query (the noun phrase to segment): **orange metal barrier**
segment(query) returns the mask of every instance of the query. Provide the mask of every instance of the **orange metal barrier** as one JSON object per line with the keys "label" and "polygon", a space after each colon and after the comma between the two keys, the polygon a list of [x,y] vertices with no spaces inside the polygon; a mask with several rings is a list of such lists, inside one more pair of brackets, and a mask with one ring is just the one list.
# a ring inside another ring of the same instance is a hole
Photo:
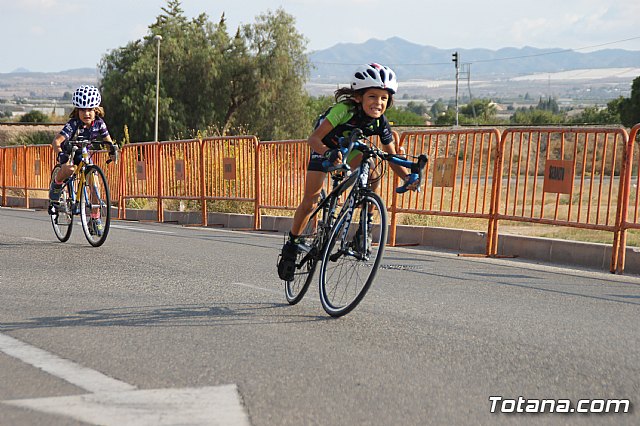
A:
{"label": "orange metal barrier", "polygon": [[7,150],[3,148],[0,151],[0,183],[2,190],[2,195],[0,199],[2,206],[6,205],[6,186],[5,177],[6,169],[5,165],[6,163],[5,158]]}
{"label": "orange metal barrier", "polygon": [[[618,232],[616,216],[622,199],[621,171],[624,167],[625,153],[628,137],[626,131],[621,128],[520,127],[506,129],[502,135],[498,165],[499,189],[495,196],[495,211],[492,237],[497,239],[498,220],[506,220],[566,226],[578,228]],[[612,271],[615,264],[615,254],[612,259]],[[497,240],[492,246],[495,254]]]}
{"label": "orange metal barrier", "polygon": [[614,264],[616,273],[622,273],[625,265],[626,245],[626,231],[629,229],[640,229],[640,155],[634,151],[640,150],[640,144],[635,143],[640,137],[640,124],[636,124],[630,131],[629,140],[626,152],[626,166],[624,172],[624,180],[622,200],[624,201],[620,209],[619,220],[620,225],[618,234],[616,235],[617,245],[614,244],[614,256],[617,254],[615,266]]}
{"label": "orange metal barrier", "polygon": [[163,142],[156,145],[158,162],[157,166],[158,182],[156,195],[158,202],[158,220],[163,223],[164,217],[163,200],[175,199],[186,200],[198,200],[201,194],[200,175],[199,170],[202,170],[202,142],[198,140]]}
{"label": "orange metal barrier", "polygon": [[255,185],[257,140],[254,136],[240,136],[238,137],[223,137],[194,140],[129,144],[123,148],[120,185],[122,189],[120,199],[121,218],[126,219],[125,200],[134,198],[157,199],[157,221],[164,222],[164,210],[163,201],[172,199],[201,201],[202,225],[207,225],[207,201],[216,200],[256,201]]}
{"label": "orange metal barrier", "polygon": [[[57,163],[50,145],[34,145],[32,146],[19,146],[3,147],[0,159],[2,174],[1,178],[2,186],[2,205],[7,205],[7,189],[23,193],[25,208],[30,208],[30,191],[49,191],[50,172]],[[114,165],[107,165],[108,151],[93,152],[92,160],[104,170],[110,185],[112,199],[117,199],[119,191],[118,186],[118,168]]]}
{"label": "orange metal barrier", "polygon": [[36,145],[34,146],[23,146],[7,147],[3,148],[2,173],[2,183],[3,189],[2,204],[6,205],[6,190],[23,191],[25,202],[25,207],[29,208],[30,204],[29,191],[34,190],[48,190],[50,177],[50,172],[54,166],[51,145]]}
{"label": "orange metal barrier", "polygon": [[[613,127],[517,127],[505,129],[502,134],[494,128],[471,128],[439,129],[402,133],[399,144],[409,155],[428,154],[430,159],[425,173],[428,179],[421,193],[396,194],[394,190],[400,182],[389,168],[383,178],[379,190],[391,213],[390,244],[395,245],[398,215],[403,213],[487,219],[487,256],[497,256],[499,221],[527,222],[613,232],[611,271],[623,272],[627,229],[640,229],[640,156],[637,152],[640,123],[631,129],[630,138],[625,129]],[[262,209],[293,210],[300,203],[304,188],[309,149],[305,140],[258,142],[254,135],[193,140],[129,144],[122,148],[120,165],[106,164],[107,151],[94,153],[93,160],[105,170],[110,184],[112,199],[118,203],[120,218],[126,219],[126,201],[135,198],[156,199],[158,221],[164,221],[163,201],[175,199],[200,201],[202,208],[202,224],[207,226],[207,201],[216,200],[254,202],[254,228],[260,229]],[[29,207],[29,191],[48,189],[50,170],[55,166],[51,146],[0,147],[0,183],[2,187],[2,204],[7,205],[7,191],[24,192],[25,206]]]}
{"label": "orange metal barrier", "polygon": [[202,144],[201,191],[202,203],[203,225],[207,225],[207,217],[206,213],[207,201],[212,200],[223,200],[246,201],[254,203],[254,228],[258,229],[260,225],[260,218],[258,205],[259,185],[258,139],[254,136],[237,136],[235,137],[222,137],[203,139]]}
{"label": "orange metal barrier", "polygon": [[[160,163],[158,160],[158,143],[154,142],[148,143],[137,143],[124,145],[121,151],[121,166],[119,208],[119,219],[126,219],[126,211],[125,207],[127,199],[137,198],[144,199],[156,198],[159,191],[158,167]],[[162,210],[158,207],[158,211]]]}
{"label": "orange metal barrier", "polygon": [[258,148],[258,162],[260,166],[258,175],[258,209],[289,210],[294,210],[302,199],[306,177],[306,169],[310,153],[310,148],[305,140],[289,140],[285,141],[272,141],[260,142]]}
{"label": "orange metal barrier", "polygon": [[[494,128],[473,128],[471,129],[438,129],[414,132],[403,132],[401,136],[401,145],[409,155],[428,154],[429,160],[425,173],[427,180],[421,193],[409,192],[402,195],[393,194],[390,244],[394,245],[398,213],[408,213],[430,215],[491,219],[491,206],[495,169],[494,164],[501,134]],[[494,239],[488,236],[487,255],[493,250],[488,246]]]}
{"label": "orange metal barrier", "polygon": [[[3,180],[4,190],[23,190],[27,195],[27,171],[25,166],[26,160],[26,146],[16,146],[14,147],[6,147],[4,150],[4,161],[5,167],[3,171]],[[27,208],[28,206],[28,197],[27,199]]]}

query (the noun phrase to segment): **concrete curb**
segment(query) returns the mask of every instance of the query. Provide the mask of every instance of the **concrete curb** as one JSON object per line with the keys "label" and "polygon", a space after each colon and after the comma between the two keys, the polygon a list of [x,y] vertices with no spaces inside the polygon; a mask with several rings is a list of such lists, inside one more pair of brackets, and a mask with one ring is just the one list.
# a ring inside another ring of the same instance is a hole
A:
{"label": "concrete curb", "polygon": [[[500,234],[498,240],[498,256],[516,256],[520,258],[547,263],[590,268],[609,272],[612,250],[612,245],[537,237],[532,237],[504,234]],[[446,228],[423,227],[399,225],[396,234],[396,241],[398,246],[416,245],[456,251],[462,254],[484,254],[486,249],[486,232]],[[234,229],[252,229],[254,216],[228,213],[208,213],[208,225]],[[273,216],[263,216],[261,230],[285,234],[290,230],[292,217]],[[164,211],[165,221],[196,225],[201,223],[201,213],[173,212]],[[625,274],[640,275],[640,248],[626,248]],[[155,220],[156,211],[128,210],[126,214],[128,220]]]}
{"label": "concrete curb", "polygon": [[[553,264],[584,267],[609,272],[612,250],[612,245],[545,238],[513,235],[500,233],[498,240],[498,256],[515,256],[529,260]],[[423,227],[399,225],[396,234],[396,242],[398,246],[416,245],[448,250],[465,254],[484,254],[486,247],[486,232],[446,228]],[[253,229],[253,215],[226,213],[208,213],[208,226],[236,229],[249,230]],[[201,212],[181,212],[165,210],[164,215],[165,222],[196,226],[201,224]],[[262,231],[285,233],[289,231],[292,218],[279,216],[262,216]],[[640,248],[627,247],[624,273],[630,275],[640,275]],[[126,220],[156,222],[158,212],[151,210],[144,210],[126,209]],[[9,207],[23,207],[23,199],[10,197],[7,200]],[[31,199],[30,207],[45,209],[47,204],[45,200]]]}

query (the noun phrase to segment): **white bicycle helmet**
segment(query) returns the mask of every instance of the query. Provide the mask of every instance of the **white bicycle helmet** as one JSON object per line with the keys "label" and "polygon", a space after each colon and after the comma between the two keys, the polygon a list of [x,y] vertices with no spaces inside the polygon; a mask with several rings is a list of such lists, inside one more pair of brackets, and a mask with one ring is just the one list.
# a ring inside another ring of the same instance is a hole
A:
{"label": "white bicycle helmet", "polygon": [[375,63],[371,63],[358,68],[354,73],[351,84],[351,89],[356,90],[371,88],[387,89],[391,94],[395,94],[398,88],[398,84],[395,72],[388,67]]}
{"label": "white bicycle helmet", "polygon": [[90,108],[94,108],[99,106],[101,102],[101,96],[99,91],[96,87],[88,85],[84,85],[77,88],[74,93],[72,99],[72,103],[75,107],[85,109]]}

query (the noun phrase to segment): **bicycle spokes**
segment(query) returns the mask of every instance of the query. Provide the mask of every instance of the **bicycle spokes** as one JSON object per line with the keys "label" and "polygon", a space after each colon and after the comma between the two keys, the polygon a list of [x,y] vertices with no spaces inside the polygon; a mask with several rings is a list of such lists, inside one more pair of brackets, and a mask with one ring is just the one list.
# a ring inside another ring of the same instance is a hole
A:
{"label": "bicycle spokes", "polygon": [[351,210],[347,208],[340,215],[332,231],[322,257],[322,264],[320,276],[320,293],[321,301],[326,312],[333,316],[341,316],[351,311],[364,297],[374,279],[384,252],[386,242],[387,228],[386,210],[382,201],[378,195],[373,192],[364,196],[361,202],[355,204]]}
{"label": "bicycle spokes", "polygon": [[85,236],[90,244],[95,247],[102,245],[106,239],[110,226],[110,197],[109,190],[105,175],[101,169],[94,165],[89,165],[86,170],[85,180],[81,192],[81,196],[79,201],[82,226]]}

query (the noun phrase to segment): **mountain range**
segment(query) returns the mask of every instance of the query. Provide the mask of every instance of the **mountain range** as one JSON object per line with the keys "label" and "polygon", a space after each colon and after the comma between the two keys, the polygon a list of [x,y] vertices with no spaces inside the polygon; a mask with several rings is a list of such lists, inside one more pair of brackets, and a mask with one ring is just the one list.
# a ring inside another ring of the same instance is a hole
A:
{"label": "mountain range", "polygon": [[[530,89],[534,94],[541,86],[546,86],[545,91],[557,94],[568,91],[566,87],[555,89],[551,86],[558,82],[581,79],[583,83],[595,82],[611,93],[602,96],[609,98],[627,94],[633,79],[640,75],[640,52],[618,49],[608,49],[586,52],[556,48],[542,49],[531,47],[506,47],[498,50],[482,49],[444,49],[416,44],[396,36],[385,40],[371,39],[363,43],[340,43],[329,48],[308,53],[312,68],[307,90],[312,94],[331,94],[338,83],[343,84],[356,67],[365,63],[378,62],[393,67],[406,89],[412,85],[421,87],[412,89],[439,96],[448,96],[451,90],[448,86],[455,80],[455,69],[451,58],[454,52],[458,52],[460,63],[460,79],[473,81],[476,93],[482,95],[486,92],[492,96],[514,90],[503,88],[507,85],[511,88],[517,85],[517,92],[524,93]],[[71,92],[80,84],[97,84],[99,77],[97,68],[81,68],[52,73],[30,72],[24,69],[19,69],[12,73],[0,73],[0,98],[23,97],[60,97],[66,92]]]}
{"label": "mountain range", "polygon": [[342,43],[323,50],[313,51],[308,55],[313,66],[311,80],[331,82],[342,78],[360,64],[375,62],[390,65],[404,80],[411,79],[433,80],[450,79],[454,71],[452,53],[458,52],[460,64],[468,64],[466,69],[472,71],[474,78],[508,78],[537,73],[552,73],[580,69],[609,68],[640,68],[640,52],[618,49],[606,49],[584,53],[573,50],[554,48],[541,49],[532,47],[513,48],[507,47],[497,50],[481,49],[444,49],[416,44],[397,37],[393,37],[385,40],[371,39],[363,43]]}

